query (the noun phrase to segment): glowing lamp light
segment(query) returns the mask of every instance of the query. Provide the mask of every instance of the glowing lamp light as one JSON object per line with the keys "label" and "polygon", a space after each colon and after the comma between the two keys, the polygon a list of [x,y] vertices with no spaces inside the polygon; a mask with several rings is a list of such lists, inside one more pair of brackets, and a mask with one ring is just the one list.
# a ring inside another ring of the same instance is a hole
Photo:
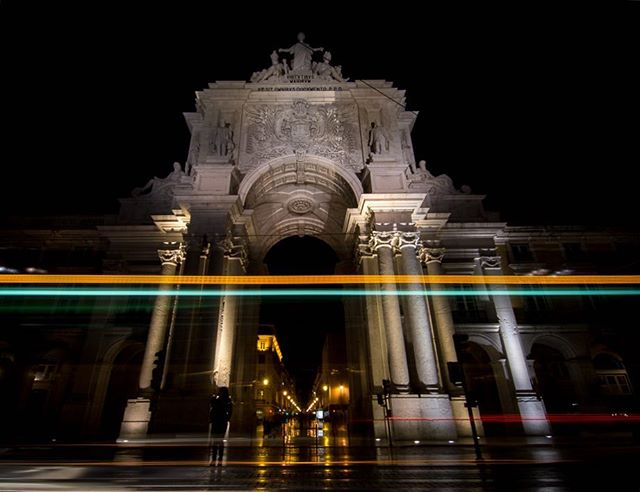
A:
{"label": "glowing lamp light", "polygon": [[288,392],[285,390],[284,392],[283,390],[283,395],[286,396],[287,396]]}
{"label": "glowing lamp light", "polygon": [[262,382],[264,386],[267,386],[269,383],[269,381],[266,377]]}
{"label": "glowing lamp light", "polygon": [[339,388],[340,391],[343,391],[344,389],[344,385],[340,385]]}
{"label": "glowing lamp light", "polygon": [[325,392],[328,391],[328,387],[326,384],[322,386],[322,390]]}

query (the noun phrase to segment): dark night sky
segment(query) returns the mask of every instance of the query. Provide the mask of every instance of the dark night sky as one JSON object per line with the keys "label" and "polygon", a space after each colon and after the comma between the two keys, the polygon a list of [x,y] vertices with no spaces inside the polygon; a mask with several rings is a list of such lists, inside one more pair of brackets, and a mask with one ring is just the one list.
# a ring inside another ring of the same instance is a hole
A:
{"label": "dark night sky", "polygon": [[409,109],[421,111],[413,135],[418,159],[426,159],[432,173],[449,173],[456,185],[469,184],[475,192],[487,193],[490,208],[499,209],[510,223],[614,224],[627,219],[635,201],[636,182],[631,178],[638,164],[637,52],[640,2],[627,2],[614,12],[489,8],[485,5],[426,11],[419,15],[398,7],[387,14],[371,6],[370,13],[356,19],[338,16],[326,6],[289,20],[286,9],[259,12],[247,20],[245,7],[220,7],[220,2],[177,2],[169,8],[157,2],[126,2],[126,6],[60,6],[60,2],[44,2],[46,6],[1,3],[2,81],[0,160],[3,167],[3,211],[7,214],[116,211],[118,198],[154,175],[168,175],[173,160],[185,161],[188,135],[181,112],[193,111],[194,91],[204,88],[209,81],[247,79],[253,71],[268,66],[271,50],[292,45],[299,30],[304,30],[311,45],[326,47],[349,78],[386,78],[407,91]]}

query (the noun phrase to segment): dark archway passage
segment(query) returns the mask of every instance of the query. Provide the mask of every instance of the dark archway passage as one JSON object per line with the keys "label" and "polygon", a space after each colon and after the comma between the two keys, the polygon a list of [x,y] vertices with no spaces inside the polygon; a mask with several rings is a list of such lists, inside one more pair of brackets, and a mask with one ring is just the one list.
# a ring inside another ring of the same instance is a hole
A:
{"label": "dark archway passage", "polygon": [[128,399],[138,396],[138,379],[144,351],[144,346],[137,344],[133,344],[125,347],[114,359],[101,418],[101,436],[110,439],[115,439],[119,433],[125,407]]}
{"label": "dark archway passage", "polygon": [[507,426],[499,420],[503,413],[500,401],[496,379],[491,364],[491,360],[485,349],[481,345],[471,342],[467,346],[462,355],[462,360],[469,391],[473,399],[477,400],[486,436],[503,435],[507,432]]}
{"label": "dark archway passage", "polygon": [[543,398],[546,409],[548,413],[563,413],[575,411],[572,405],[576,400],[574,387],[574,383],[571,379],[564,355],[558,350],[545,344],[535,343],[532,347],[530,357],[534,359],[534,366],[538,388]]}
{"label": "dark archway passage", "polygon": [[[328,333],[337,333],[344,336],[344,311],[340,297],[314,297],[300,296],[278,297],[262,296],[260,313],[260,323],[274,326],[283,351],[285,366],[294,379],[299,398],[304,402],[309,396],[313,382],[320,364],[324,341]],[[307,275],[334,274],[338,258],[332,248],[322,240],[309,236],[286,238],[274,245],[265,257],[265,262],[271,275]],[[280,288],[301,288],[298,286],[276,286]]]}

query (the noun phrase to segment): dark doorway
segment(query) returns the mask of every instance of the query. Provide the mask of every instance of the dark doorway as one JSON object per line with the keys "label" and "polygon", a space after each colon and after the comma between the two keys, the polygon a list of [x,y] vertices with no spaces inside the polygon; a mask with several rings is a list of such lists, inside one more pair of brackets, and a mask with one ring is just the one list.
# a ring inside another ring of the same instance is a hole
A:
{"label": "dark doorway", "polygon": [[501,421],[503,413],[495,377],[490,358],[486,351],[479,345],[475,343],[468,343],[463,351],[462,360],[469,391],[471,398],[477,400],[485,434],[488,436],[507,434],[507,425]]}
{"label": "dark doorway", "polygon": [[576,410],[572,404],[576,400],[574,388],[574,384],[571,379],[563,354],[558,350],[547,345],[536,343],[532,347],[530,357],[534,359],[534,366],[537,383],[537,389],[542,395],[547,412],[552,414],[572,412]]}
{"label": "dark doorway", "polygon": [[138,391],[138,382],[143,356],[144,346],[135,343],[124,348],[114,360],[104,403],[101,422],[101,436],[107,439],[114,439],[118,437],[125,407],[128,399],[137,397]]}
{"label": "dark doorway", "polygon": [[[299,398],[304,402],[308,399],[320,363],[324,341],[328,333],[344,333],[344,313],[341,298],[336,296],[300,296],[278,297],[262,296],[260,313],[260,323],[274,325],[284,356],[283,361],[288,371],[294,378]],[[333,249],[320,239],[308,236],[287,238],[274,245],[265,258],[265,262],[271,275],[310,275],[333,274],[338,259]],[[302,289],[323,288],[323,286],[302,287],[281,285],[273,288]],[[335,285],[326,288],[336,289]]]}

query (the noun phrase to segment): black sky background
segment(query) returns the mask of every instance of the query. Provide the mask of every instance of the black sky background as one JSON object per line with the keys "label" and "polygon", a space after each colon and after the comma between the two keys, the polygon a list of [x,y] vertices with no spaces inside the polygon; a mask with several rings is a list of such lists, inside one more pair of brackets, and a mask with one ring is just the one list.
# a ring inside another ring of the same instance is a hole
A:
{"label": "black sky background", "polygon": [[131,2],[39,3],[5,1],[0,4],[2,67],[0,163],[3,171],[2,214],[100,213],[117,211],[117,199],[154,176],[169,174],[173,160],[185,161],[189,135],[181,113],[194,110],[194,92],[214,80],[248,79],[253,71],[267,67],[272,49],[293,45],[297,31],[305,30],[309,44],[329,49],[347,77],[394,80],[396,86],[407,91],[407,109],[421,112],[413,133],[417,159],[425,159],[431,172],[451,175],[457,187],[465,183],[487,196],[487,205],[513,224],[620,224],[634,217],[636,205],[635,171],[638,165],[638,13],[640,2],[626,2],[610,10],[601,10],[492,6],[476,3],[434,8],[427,5],[424,13],[412,12],[411,3],[382,7],[366,6],[358,16],[338,15],[338,6],[307,4],[252,7],[242,4],[223,6],[218,2]]}

